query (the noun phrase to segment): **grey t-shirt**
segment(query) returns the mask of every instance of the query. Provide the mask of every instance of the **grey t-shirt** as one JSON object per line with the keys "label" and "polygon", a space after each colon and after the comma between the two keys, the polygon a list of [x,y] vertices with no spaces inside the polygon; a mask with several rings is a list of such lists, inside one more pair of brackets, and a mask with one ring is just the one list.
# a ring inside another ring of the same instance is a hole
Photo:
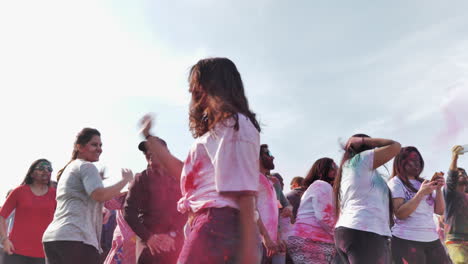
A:
{"label": "grey t-shirt", "polygon": [[52,223],[48,227],[44,233],[43,238],[43,242],[59,241],[80,241],[86,244],[93,246],[101,253],[100,242],[101,232],[103,223],[102,216],[103,204],[94,200],[90,196],[92,192],[98,188],[102,188],[103,184],[97,168],[93,163],[78,159],[71,162],[67,167],[63,173],[57,187],[57,206]]}

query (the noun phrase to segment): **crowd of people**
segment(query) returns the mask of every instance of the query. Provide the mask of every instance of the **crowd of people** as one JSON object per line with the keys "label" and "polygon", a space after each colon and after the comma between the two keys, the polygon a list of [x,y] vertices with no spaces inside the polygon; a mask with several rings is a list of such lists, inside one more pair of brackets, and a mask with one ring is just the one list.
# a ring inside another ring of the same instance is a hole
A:
{"label": "crowd of people", "polygon": [[[283,178],[277,173],[272,173],[275,167],[274,158],[267,144],[261,144],[261,127],[247,100],[240,74],[233,62],[225,58],[201,59],[191,68],[188,81],[191,100],[189,110],[189,128],[196,141],[190,146],[188,155],[183,161],[171,154],[165,141],[152,134],[153,121],[151,115],[144,116],[141,121],[141,134],[144,139],[138,146],[148,164],[145,170],[134,175],[130,169],[122,169],[120,181],[108,187],[103,186],[103,176],[94,163],[99,160],[102,150],[101,133],[94,128],[85,128],[78,133],[70,160],[57,174],[57,186],[51,181],[52,165],[46,158],[32,162],[21,185],[10,192],[0,211],[0,240],[3,250],[0,264],[72,264],[76,263],[135,264],[159,263],[202,264],[233,263],[247,264],[364,263],[374,264],[405,263],[468,263],[468,175],[457,163],[464,149],[460,146],[454,146],[447,175],[443,172],[433,172],[432,178],[423,177],[424,159],[416,147],[403,147],[395,140],[376,138],[363,134],[352,135],[343,147],[343,156],[339,163],[325,156],[314,162],[305,177],[294,177],[290,185],[291,191],[285,196]],[[378,170],[392,159],[393,168],[389,179]],[[115,223],[110,230],[113,235],[106,248],[104,244],[109,221],[113,217]],[[128,184],[128,191],[122,190]]]}

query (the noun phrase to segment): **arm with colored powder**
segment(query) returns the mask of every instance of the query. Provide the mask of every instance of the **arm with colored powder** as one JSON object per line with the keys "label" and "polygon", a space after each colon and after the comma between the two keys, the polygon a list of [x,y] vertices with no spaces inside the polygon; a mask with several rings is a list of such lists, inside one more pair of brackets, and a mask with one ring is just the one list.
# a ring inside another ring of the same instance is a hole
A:
{"label": "arm with colored powder", "polygon": [[270,256],[274,255],[274,254],[277,250],[277,246],[271,239],[269,235],[268,231],[265,227],[262,220],[259,211],[258,213],[259,217],[257,221],[257,225],[259,229],[259,231],[262,236],[264,245],[267,250],[267,255]]}
{"label": "arm with colored powder", "polygon": [[240,259],[239,263],[256,263],[258,259],[258,255],[255,234],[257,233],[256,228],[254,210],[255,212],[255,200],[254,195],[241,195],[238,200],[240,212],[241,239],[240,248]]}
{"label": "arm with colored powder", "polygon": [[[393,203],[393,207],[394,213],[397,218],[402,220],[407,218],[416,210],[420,203],[426,196],[431,194],[437,188],[437,184],[433,182],[427,181],[429,180],[424,180],[420,187],[418,191],[409,201],[405,202],[403,198],[392,198]],[[404,188],[402,185],[400,188]]]}

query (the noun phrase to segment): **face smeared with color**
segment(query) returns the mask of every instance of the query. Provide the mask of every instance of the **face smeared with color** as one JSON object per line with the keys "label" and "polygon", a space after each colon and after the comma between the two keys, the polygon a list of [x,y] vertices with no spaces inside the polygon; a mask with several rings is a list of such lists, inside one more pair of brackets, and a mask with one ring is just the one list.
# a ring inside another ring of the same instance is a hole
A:
{"label": "face smeared with color", "polygon": [[78,150],[81,158],[87,161],[94,162],[99,161],[99,158],[102,152],[102,143],[99,135],[94,135],[90,141],[86,144],[84,146],[78,145]]}
{"label": "face smeared with color", "polygon": [[270,152],[268,148],[267,147],[261,149],[261,154],[260,159],[263,167],[268,170],[273,170],[275,167],[273,160],[274,162],[274,157]]}
{"label": "face smeared with color", "polygon": [[41,161],[35,166],[31,176],[34,182],[42,184],[48,184],[50,180],[51,176],[51,172],[53,171],[50,163],[45,161]]}
{"label": "face smeared with color", "polygon": [[403,170],[405,174],[412,176],[419,176],[422,170],[422,166],[421,161],[419,155],[415,152],[411,152],[408,156],[403,162]]}

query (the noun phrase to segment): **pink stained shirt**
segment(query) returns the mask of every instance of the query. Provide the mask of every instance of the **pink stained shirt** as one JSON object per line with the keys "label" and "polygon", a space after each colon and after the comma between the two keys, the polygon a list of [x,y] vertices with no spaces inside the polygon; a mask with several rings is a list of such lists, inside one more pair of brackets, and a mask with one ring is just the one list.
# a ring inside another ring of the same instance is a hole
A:
{"label": "pink stained shirt", "polygon": [[239,131],[233,128],[234,120],[230,119],[216,125],[214,129],[197,138],[191,148],[188,156],[184,164],[181,177],[181,185],[182,197],[178,203],[178,209],[180,213],[190,212],[195,212],[205,208],[217,208],[228,207],[239,209],[236,197],[224,195],[222,193],[240,193],[245,192],[256,194],[259,182],[259,162],[260,140],[259,132],[247,117],[238,113]]}
{"label": "pink stained shirt", "polygon": [[112,210],[117,210],[116,217],[117,226],[114,231],[113,237],[112,246],[103,264],[136,264],[136,235],[127,223],[124,218],[123,213],[123,208],[126,196],[126,193],[124,193],[104,203],[105,208]]}
{"label": "pink stained shirt", "polygon": [[278,237],[278,226],[279,214],[278,201],[275,190],[271,181],[264,175],[260,173],[259,180],[259,188],[257,196],[257,211],[258,211],[264,226],[267,231],[269,236],[272,241],[276,242]]}
{"label": "pink stained shirt", "polygon": [[334,236],[333,236],[336,217],[335,216],[333,204],[333,187],[328,183],[321,180],[317,180],[309,186],[302,196],[295,224],[291,235],[327,243],[334,243]]}

